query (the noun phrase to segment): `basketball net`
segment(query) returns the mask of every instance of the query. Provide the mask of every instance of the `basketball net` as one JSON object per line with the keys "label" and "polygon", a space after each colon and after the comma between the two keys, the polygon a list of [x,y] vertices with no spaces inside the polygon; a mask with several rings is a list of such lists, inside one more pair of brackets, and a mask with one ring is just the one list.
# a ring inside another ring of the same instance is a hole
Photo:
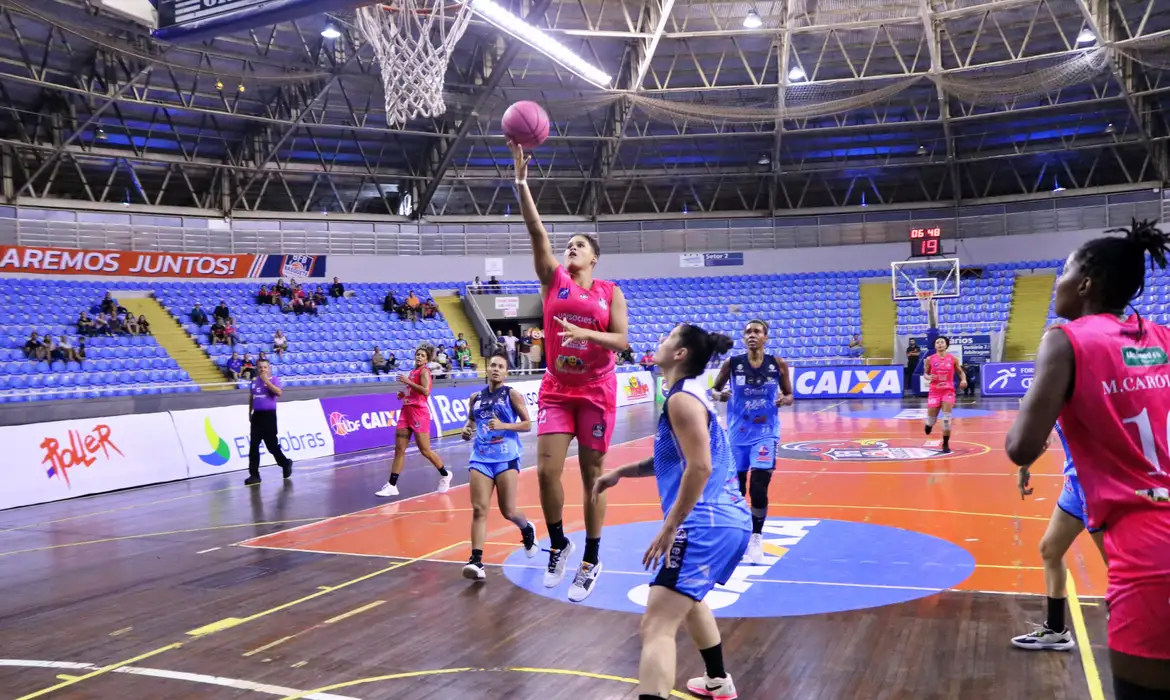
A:
{"label": "basketball net", "polygon": [[934,299],[936,292],[932,290],[918,290],[916,292],[921,308],[927,315],[927,321],[929,326],[933,328],[937,326],[937,307],[935,299]]}
{"label": "basketball net", "polygon": [[445,72],[455,46],[466,30],[472,14],[469,2],[450,3],[445,0],[396,0],[394,7],[378,4],[357,8],[355,24],[375,53],[383,81],[387,122],[391,126],[404,125],[408,119],[420,117],[431,118],[442,115],[446,110],[443,94]]}

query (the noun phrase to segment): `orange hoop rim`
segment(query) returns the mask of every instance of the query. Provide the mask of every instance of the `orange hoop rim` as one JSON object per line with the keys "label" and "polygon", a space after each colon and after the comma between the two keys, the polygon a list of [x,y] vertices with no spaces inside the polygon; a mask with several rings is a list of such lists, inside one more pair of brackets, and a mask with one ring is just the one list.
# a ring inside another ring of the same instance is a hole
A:
{"label": "orange hoop rim", "polygon": [[[396,13],[402,11],[401,8],[395,7],[391,5],[383,3],[378,3],[378,5],[383,11]],[[448,3],[443,6],[444,11],[454,11],[465,3],[455,2],[453,3]],[[424,9],[420,10],[416,10],[414,14],[423,15],[428,15],[432,14],[436,11],[432,9]]]}

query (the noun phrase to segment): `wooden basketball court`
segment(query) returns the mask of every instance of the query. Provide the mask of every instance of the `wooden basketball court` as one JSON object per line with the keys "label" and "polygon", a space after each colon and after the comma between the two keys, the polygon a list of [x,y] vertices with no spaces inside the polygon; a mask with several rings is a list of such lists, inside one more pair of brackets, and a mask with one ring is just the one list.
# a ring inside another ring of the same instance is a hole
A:
{"label": "wooden basketball court", "polygon": [[[9,698],[505,698],[636,698],[639,593],[650,578],[637,564],[662,516],[652,479],[624,482],[612,491],[601,558],[606,569],[593,596],[579,606],[564,599],[571,573],[559,591],[546,591],[538,581],[547,557],[523,558],[516,528],[493,512],[489,525],[488,580],[478,584],[461,579],[470,523],[464,443],[452,438],[438,444],[459,485],[446,494],[434,494],[435,472],[414,454],[400,483],[404,496],[389,502],[373,497],[389,466],[389,454],[367,453],[299,464],[293,481],[282,483],[273,467],[260,488],[245,488],[240,473],[0,513],[0,687]],[[1009,642],[1044,617],[1043,578],[1037,546],[1061,489],[1061,452],[1051,450],[1035,469],[1035,496],[1022,501],[1001,446],[1013,414],[1009,404],[959,404],[951,455],[941,459],[923,436],[918,402],[808,402],[783,411],[783,447],[772,484],[765,565],[742,567],[717,602],[727,661],[743,699],[1056,698],[1098,700],[1111,697],[1105,648],[1104,565],[1086,535],[1070,551],[1070,609],[1079,648],[1071,652],[1024,652]],[[649,455],[655,408],[644,404],[621,413],[611,467]],[[580,485],[571,464],[566,473],[566,532],[583,537]],[[701,659],[680,634],[677,689],[702,671]],[[535,470],[521,473],[520,503],[529,517],[541,522]],[[534,436],[527,436],[527,463],[535,460]]]}

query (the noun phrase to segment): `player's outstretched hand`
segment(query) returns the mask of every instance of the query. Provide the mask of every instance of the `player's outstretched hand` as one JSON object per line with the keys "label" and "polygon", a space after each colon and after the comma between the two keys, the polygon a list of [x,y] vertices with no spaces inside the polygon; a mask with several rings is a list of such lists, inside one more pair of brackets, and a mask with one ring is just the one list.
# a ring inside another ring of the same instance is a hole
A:
{"label": "player's outstretched hand", "polygon": [[614,487],[620,481],[621,476],[618,470],[611,470],[596,479],[591,494],[591,498],[595,500],[608,489]]}
{"label": "player's outstretched hand", "polygon": [[525,154],[523,147],[509,140],[508,145],[514,157],[515,177],[517,181],[522,181],[526,180],[527,170],[527,164],[530,157]]}
{"label": "player's outstretched hand", "polygon": [[668,554],[675,540],[676,531],[668,526],[664,526],[649,547],[643,558],[643,562],[645,569],[649,570],[657,565],[660,560]]}
{"label": "player's outstretched hand", "polygon": [[1022,500],[1033,493],[1033,489],[1029,486],[1030,482],[1030,472],[1028,467],[1020,467],[1018,471],[1017,480],[1017,484]]}

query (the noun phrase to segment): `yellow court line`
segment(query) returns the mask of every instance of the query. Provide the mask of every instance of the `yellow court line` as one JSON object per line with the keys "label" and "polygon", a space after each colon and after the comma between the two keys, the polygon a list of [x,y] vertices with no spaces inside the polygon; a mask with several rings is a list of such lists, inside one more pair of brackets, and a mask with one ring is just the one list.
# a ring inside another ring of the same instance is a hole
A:
{"label": "yellow court line", "polygon": [[377,607],[387,602],[383,600],[378,600],[350,611],[326,620],[322,624],[328,625],[336,623],[354,616]]}
{"label": "yellow court line", "polygon": [[[301,692],[281,699],[284,700],[300,700],[314,694],[325,693],[352,687],[385,681],[462,673],[491,672],[509,672],[572,676],[637,685],[640,681],[631,678],[566,669],[522,667],[484,668],[465,667],[461,668],[441,669],[397,673],[348,681]],[[672,690],[669,696],[686,700],[698,700],[690,695]]]}
{"label": "yellow court line", "polygon": [[1069,607],[1077,640],[1077,646],[1079,650],[1085,674],[1089,692],[1090,700],[1105,700],[1105,696],[1103,686],[1093,653],[1080,601],[1077,595],[1073,574],[1069,570],[1067,578],[1067,587]]}
{"label": "yellow court line", "polygon": [[107,673],[168,651],[182,647],[182,643],[173,643],[127,660],[102,667],[84,675],[76,676],[50,687],[23,696],[15,700],[31,700],[76,684],[88,679]]}

